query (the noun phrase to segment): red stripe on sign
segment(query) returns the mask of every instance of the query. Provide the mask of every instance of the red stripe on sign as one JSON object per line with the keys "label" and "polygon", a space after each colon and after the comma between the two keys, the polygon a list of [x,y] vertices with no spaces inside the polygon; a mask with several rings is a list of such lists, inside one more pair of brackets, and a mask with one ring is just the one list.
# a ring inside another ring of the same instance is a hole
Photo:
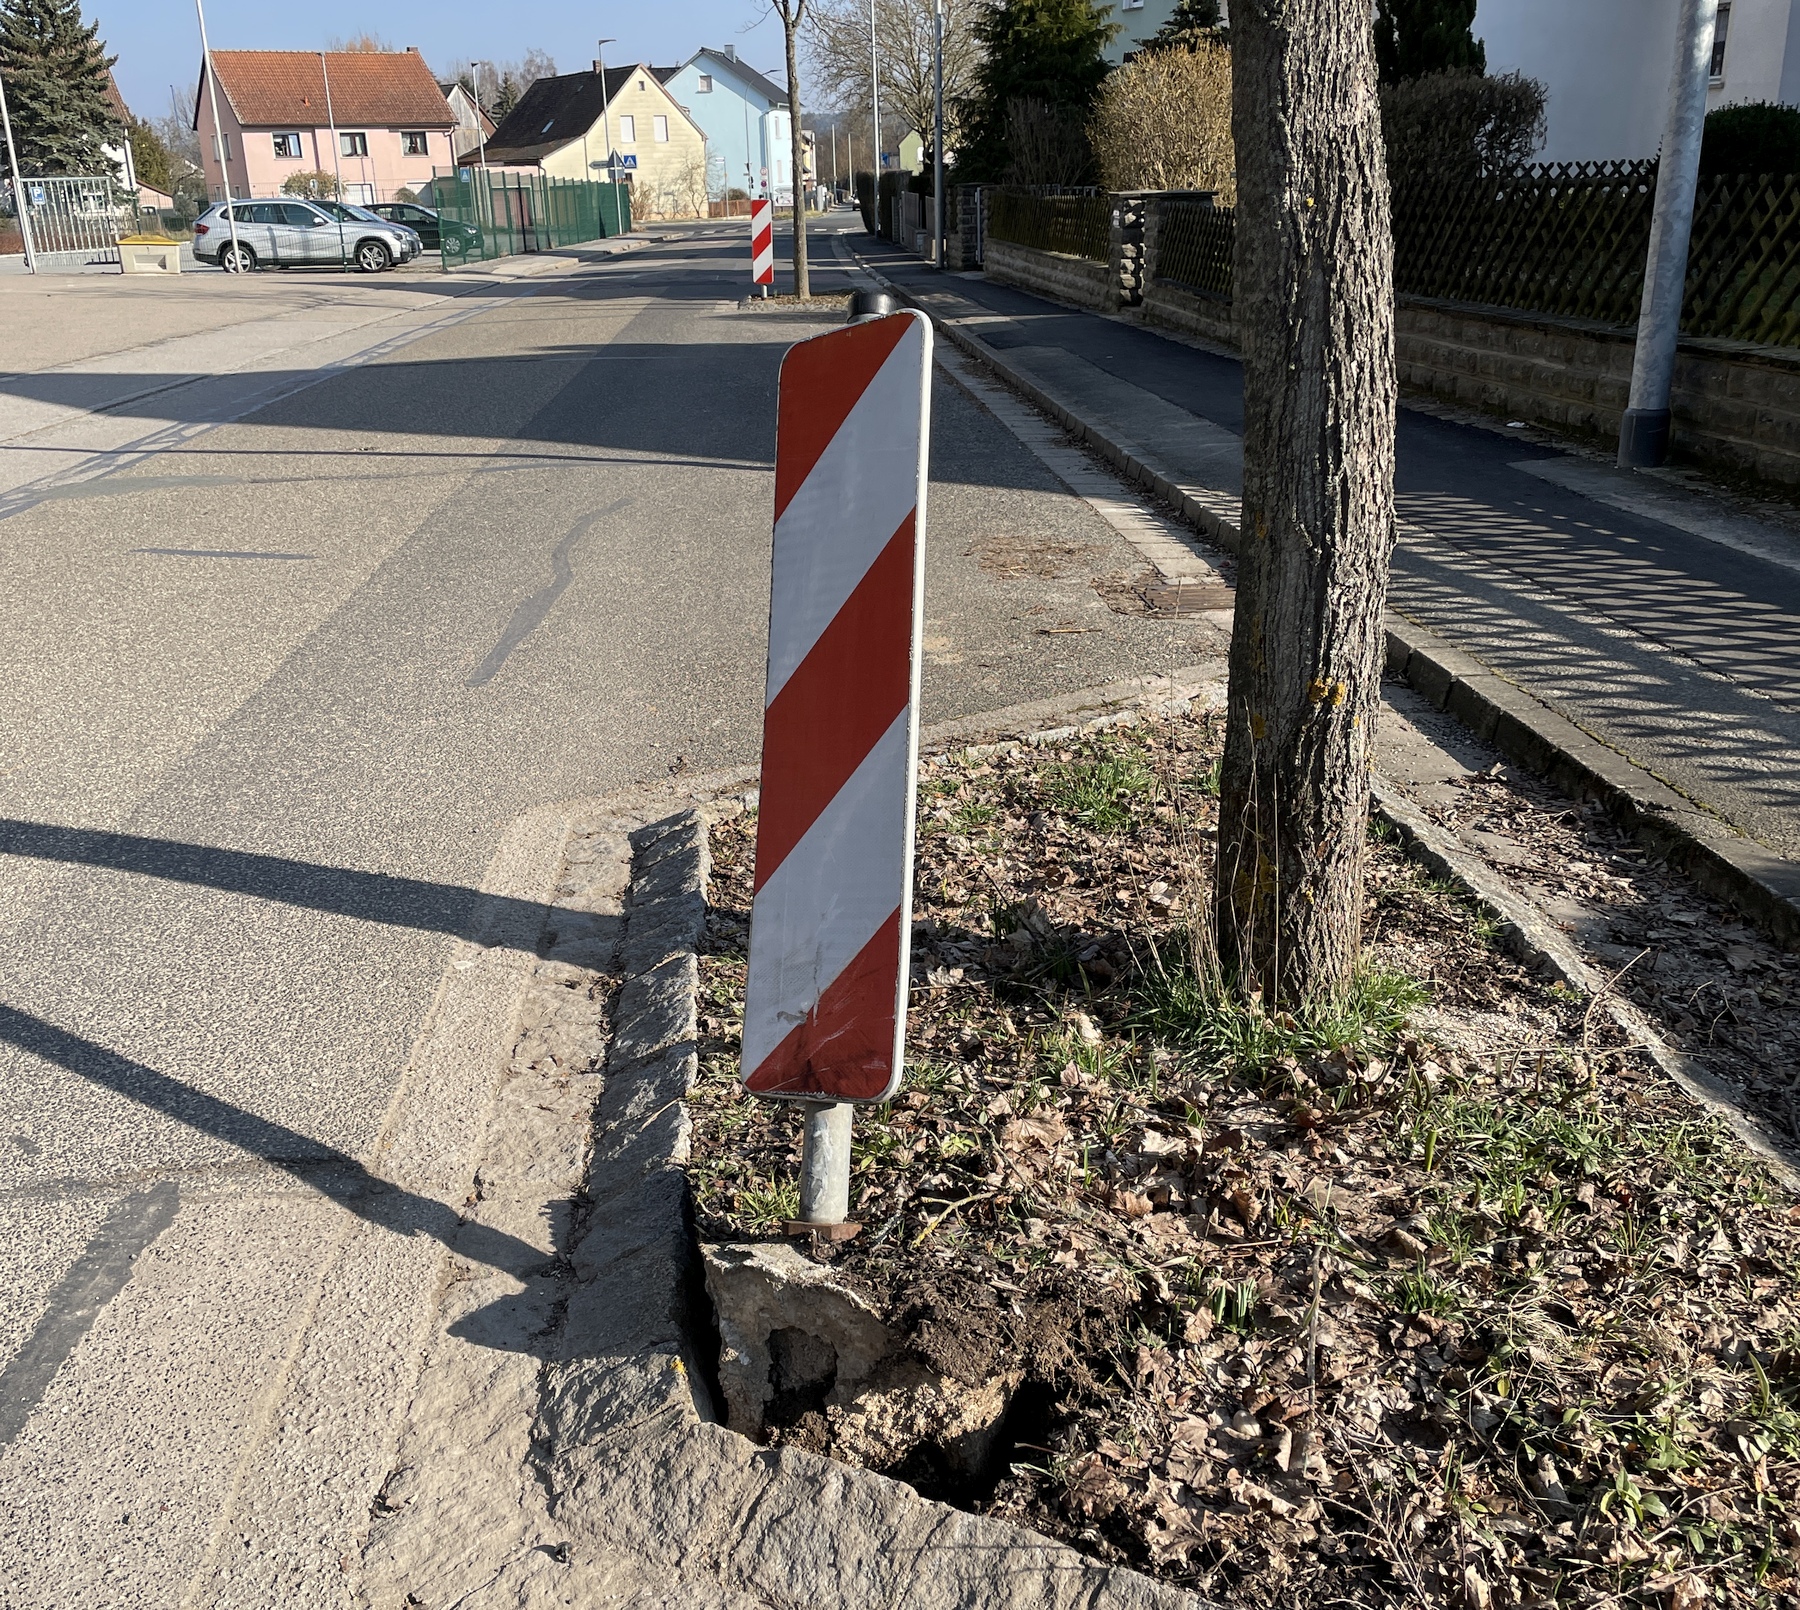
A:
{"label": "red stripe on sign", "polygon": [[891,1076],[895,1045],[901,914],[897,908],[849,965],[830,984],[804,1020],[794,1028],[745,1081],[746,1089],[759,1094],[807,1094],[827,1091],[838,1101],[877,1098],[886,1088]]}
{"label": "red stripe on sign", "polygon": [[910,513],[766,711],[754,887],[760,890],[904,708],[909,697],[915,516]]}
{"label": "red stripe on sign", "polygon": [[880,368],[914,326],[912,318],[896,315],[845,329],[831,342],[816,340],[795,345],[782,364],[778,397],[778,437],[775,517],[778,521]]}

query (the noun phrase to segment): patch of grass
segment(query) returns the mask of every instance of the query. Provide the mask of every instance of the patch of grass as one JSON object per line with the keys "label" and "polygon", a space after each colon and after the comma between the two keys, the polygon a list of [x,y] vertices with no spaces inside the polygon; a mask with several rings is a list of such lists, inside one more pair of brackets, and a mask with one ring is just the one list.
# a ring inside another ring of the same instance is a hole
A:
{"label": "patch of grass", "polygon": [[795,1179],[778,1178],[764,1185],[750,1188],[738,1194],[735,1212],[747,1223],[756,1228],[768,1227],[799,1218],[799,1185]]}
{"label": "patch of grass", "polygon": [[1118,752],[1056,766],[1047,774],[1045,791],[1056,810],[1101,832],[1116,832],[1131,824],[1141,806],[1154,798],[1156,776],[1138,754]]}
{"label": "patch of grass", "polygon": [[1461,1313],[1462,1303],[1454,1285],[1422,1265],[1402,1275],[1391,1283],[1387,1299],[1403,1314],[1449,1318]]}
{"label": "patch of grass", "polygon": [[1235,1071],[1260,1071],[1288,1058],[1304,1061],[1342,1051],[1361,1057],[1387,1055],[1403,1032],[1411,1015],[1429,999],[1425,986],[1397,971],[1371,968],[1359,972],[1345,991],[1292,1010],[1272,1010],[1225,987],[1192,935],[1182,935],[1152,952],[1152,964],[1141,972],[1137,990],[1137,1019],[1153,1034],[1207,1067]]}

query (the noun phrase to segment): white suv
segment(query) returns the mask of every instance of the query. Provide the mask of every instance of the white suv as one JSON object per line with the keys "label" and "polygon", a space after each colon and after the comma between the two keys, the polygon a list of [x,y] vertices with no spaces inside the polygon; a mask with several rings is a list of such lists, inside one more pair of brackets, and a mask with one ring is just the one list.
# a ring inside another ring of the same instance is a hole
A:
{"label": "white suv", "polygon": [[[341,203],[282,198],[265,200],[239,200],[210,206],[195,222],[194,254],[198,260],[215,263],[227,272],[242,273],[261,267],[352,264],[366,272],[378,272],[417,257],[422,249],[419,235],[411,229]],[[233,247],[233,222],[237,241]]]}

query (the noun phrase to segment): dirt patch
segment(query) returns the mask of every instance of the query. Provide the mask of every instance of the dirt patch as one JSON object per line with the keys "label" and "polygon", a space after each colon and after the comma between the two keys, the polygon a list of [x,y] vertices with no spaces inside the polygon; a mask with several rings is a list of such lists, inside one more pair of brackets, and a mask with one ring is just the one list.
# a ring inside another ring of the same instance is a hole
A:
{"label": "dirt patch", "polygon": [[981,568],[988,574],[1009,579],[1018,578],[1068,579],[1086,575],[1094,561],[1106,551],[1101,546],[1013,534],[999,533],[984,537],[965,552],[977,558]]}
{"label": "dirt patch", "polygon": [[[922,764],[908,1083],[890,1106],[858,1113],[852,1199],[863,1237],[808,1253],[868,1300],[917,1366],[972,1385],[1012,1370],[1021,1382],[982,1477],[957,1482],[925,1454],[851,1445],[826,1414],[765,1432],[902,1475],[950,1498],[1239,1604],[1671,1605],[1794,1604],[1800,1559],[1800,1213],[1720,1124],[1696,1110],[1585,1000],[1536,978],[1495,947],[1492,924],[1376,836],[1367,874],[1368,969],[1350,999],[1304,1017],[1264,1014],[1216,994],[1192,931],[1209,883],[1218,731],[1203,718],[1155,721],[1064,747],[944,754]],[[702,1237],[752,1241],[793,1213],[799,1134],[792,1109],[745,1099],[735,1081],[755,820],[715,828],[712,909],[701,963],[703,1038],[691,1170]],[[1786,1045],[1793,1010],[1761,998],[1763,1045]],[[1688,931],[1728,921],[1687,892]]]}

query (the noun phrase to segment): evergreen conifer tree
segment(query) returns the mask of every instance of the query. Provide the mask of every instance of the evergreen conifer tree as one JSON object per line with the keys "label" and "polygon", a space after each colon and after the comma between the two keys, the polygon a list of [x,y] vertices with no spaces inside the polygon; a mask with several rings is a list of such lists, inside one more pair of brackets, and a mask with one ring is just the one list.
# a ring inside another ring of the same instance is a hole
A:
{"label": "evergreen conifer tree", "polygon": [[1376,60],[1381,84],[1396,84],[1430,74],[1451,71],[1485,74],[1485,47],[1471,32],[1478,0],[1380,0],[1375,21]]}
{"label": "evergreen conifer tree", "polygon": [[98,38],[98,24],[84,24],[79,0],[0,0],[0,72],[4,78],[20,166],[24,175],[121,175],[120,167],[105,155],[101,147],[121,141],[120,121],[105,93],[112,61]]}
{"label": "evergreen conifer tree", "polygon": [[1178,0],[1174,11],[1154,34],[1140,43],[1143,49],[1153,51],[1178,48],[1191,50],[1219,37],[1222,22],[1220,0]]}
{"label": "evergreen conifer tree", "polygon": [[1083,122],[1108,68],[1103,49],[1120,30],[1108,17],[1112,5],[1091,0],[999,0],[976,23],[975,30],[985,54],[966,113],[966,136],[957,158],[957,180],[1002,181],[1011,167],[1007,135],[1008,105],[1018,101],[1036,102]]}

